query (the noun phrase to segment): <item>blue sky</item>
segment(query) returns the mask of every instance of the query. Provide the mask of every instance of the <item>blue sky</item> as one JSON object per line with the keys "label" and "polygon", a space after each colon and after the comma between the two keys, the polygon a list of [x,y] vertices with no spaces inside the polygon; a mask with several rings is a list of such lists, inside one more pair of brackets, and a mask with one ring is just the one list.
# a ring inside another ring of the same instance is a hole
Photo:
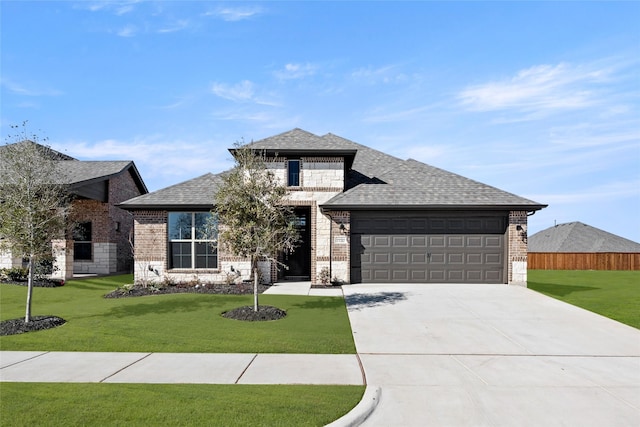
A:
{"label": "blue sky", "polygon": [[219,172],[232,166],[227,149],[236,142],[256,140],[298,127],[320,135],[330,132],[405,159],[410,157],[549,205],[530,218],[529,235],[557,223],[579,221],[640,242],[640,2],[277,2],[1,1],[1,99],[0,124],[3,138],[10,134],[9,126],[29,120],[28,126],[56,149],[83,160],[134,160],[151,191],[210,172]]}

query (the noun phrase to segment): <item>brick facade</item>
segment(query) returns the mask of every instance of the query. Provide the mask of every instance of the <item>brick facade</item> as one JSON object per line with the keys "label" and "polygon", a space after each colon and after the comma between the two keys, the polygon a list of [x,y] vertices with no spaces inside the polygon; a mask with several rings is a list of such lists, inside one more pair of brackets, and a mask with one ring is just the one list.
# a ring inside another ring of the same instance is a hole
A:
{"label": "brick facade", "polygon": [[[303,157],[294,158],[300,161],[299,186],[289,187],[288,206],[309,208],[310,248],[310,281],[315,284],[320,282],[324,271],[328,270],[331,282],[351,283],[351,246],[350,242],[351,216],[350,211],[324,211],[319,207],[344,191],[345,179],[345,160],[339,157]],[[167,211],[159,211],[134,209],[136,250],[135,257],[135,268],[136,282],[146,281],[197,282],[226,282],[247,279],[251,276],[250,260],[233,256],[218,251],[218,269],[170,269],[168,260]],[[527,284],[527,211],[510,211],[505,238],[505,281],[510,284]],[[288,158],[276,158],[268,160],[267,165],[281,183],[286,184],[288,177]],[[260,266],[261,274],[265,282],[274,282],[287,275],[274,264],[262,262]]]}
{"label": "brick facade", "polygon": [[95,200],[77,199],[73,201],[72,213],[72,220],[76,223],[90,222],[92,226],[92,260],[74,260],[74,272],[79,273],[108,274],[119,272],[131,272],[133,267],[133,258],[130,240],[133,224],[133,218],[131,213],[115,206],[122,202],[141,194],[130,173],[123,173],[108,180],[108,202]]}
{"label": "brick facade", "polygon": [[[332,278],[342,282],[349,282],[348,255],[349,251],[348,234],[340,230],[340,224],[349,225],[349,212],[332,212],[333,218],[322,213],[319,206],[344,190],[344,162],[343,158],[325,157],[305,157],[295,160],[300,160],[300,186],[290,188],[288,205],[295,207],[310,207],[311,250],[311,280],[313,284],[319,281],[319,274],[324,266],[332,270]],[[135,248],[135,282],[160,282],[164,281],[179,282],[224,282],[238,278],[232,271],[240,272],[240,279],[248,279],[250,275],[250,260],[232,256],[219,251],[218,256],[218,269],[169,269],[167,225],[168,212],[164,210],[134,210]],[[267,162],[267,167],[274,172],[280,183],[286,183],[287,175],[287,158],[278,158]],[[270,283],[278,280],[278,269],[275,264],[260,262],[259,266],[263,280]],[[330,262],[333,256],[339,257]]]}

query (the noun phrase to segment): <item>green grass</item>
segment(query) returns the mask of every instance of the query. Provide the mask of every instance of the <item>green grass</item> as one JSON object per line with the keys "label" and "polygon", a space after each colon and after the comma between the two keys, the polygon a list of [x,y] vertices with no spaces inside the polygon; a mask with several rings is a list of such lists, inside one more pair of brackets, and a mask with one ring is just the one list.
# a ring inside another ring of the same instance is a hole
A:
{"label": "green grass", "polygon": [[[102,296],[123,284],[132,282],[131,275],[68,281],[63,288],[34,288],[32,315],[55,315],[67,319],[67,324],[53,329],[0,338],[0,350],[153,352],[269,353],[318,353],[355,354],[355,349],[345,304],[342,297],[328,297],[260,295],[260,304],[276,306],[287,311],[287,317],[281,320],[268,322],[245,322],[222,318],[221,313],[243,305],[252,305],[253,295],[174,294],[114,299],[106,299]],[[23,317],[26,295],[26,287],[0,284],[0,320]]]}
{"label": "green grass", "polygon": [[27,383],[0,383],[0,409],[2,425],[21,426],[41,425],[56,426],[113,426],[196,426],[203,425],[238,426],[321,426],[333,421],[346,413],[359,402],[364,391],[364,386],[281,386],[237,385],[93,384]]}
{"label": "green grass", "polygon": [[565,270],[528,270],[528,287],[544,294],[605,316],[636,328],[640,328],[640,271],[587,271]]}

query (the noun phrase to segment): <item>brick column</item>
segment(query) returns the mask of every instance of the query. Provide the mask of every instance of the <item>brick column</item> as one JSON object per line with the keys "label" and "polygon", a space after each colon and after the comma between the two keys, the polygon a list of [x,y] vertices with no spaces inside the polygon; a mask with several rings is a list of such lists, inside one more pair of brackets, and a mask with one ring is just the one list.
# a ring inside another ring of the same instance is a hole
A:
{"label": "brick column", "polygon": [[508,251],[508,283],[527,287],[527,211],[511,211],[509,215],[508,242],[509,240]]}

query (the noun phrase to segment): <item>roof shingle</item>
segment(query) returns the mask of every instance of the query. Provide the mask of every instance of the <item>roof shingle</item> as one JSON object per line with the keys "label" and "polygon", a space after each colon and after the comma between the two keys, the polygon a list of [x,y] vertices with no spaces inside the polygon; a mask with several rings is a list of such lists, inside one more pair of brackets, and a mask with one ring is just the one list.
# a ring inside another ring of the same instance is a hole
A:
{"label": "roof shingle", "polygon": [[[292,130],[248,144],[249,147],[272,152],[297,152],[346,153],[354,159],[351,168],[347,171],[345,191],[327,202],[322,206],[335,209],[382,208],[431,208],[440,207],[444,208],[511,209],[537,210],[546,206],[530,200],[414,160],[403,160],[330,133],[322,137],[297,128]],[[194,205],[211,206],[216,188],[205,188],[204,181],[213,186],[217,185],[217,176],[213,175],[206,181],[202,177],[140,197],[124,203],[123,207],[144,206],[157,208],[163,204],[175,206]],[[195,192],[186,196],[180,192]]]}

